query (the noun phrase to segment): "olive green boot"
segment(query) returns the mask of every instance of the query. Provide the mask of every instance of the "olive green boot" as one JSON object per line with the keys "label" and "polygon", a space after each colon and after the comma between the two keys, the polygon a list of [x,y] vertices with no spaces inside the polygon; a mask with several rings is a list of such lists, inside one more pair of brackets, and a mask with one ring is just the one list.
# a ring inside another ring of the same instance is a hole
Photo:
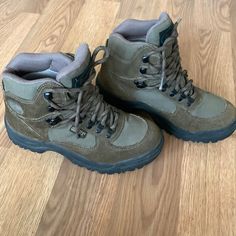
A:
{"label": "olive green boot", "polygon": [[[92,170],[104,173],[117,173],[140,168],[154,159],[160,153],[163,143],[163,137],[158,127],[151,121],[132,114],[128,114],[106,103],[96,87],[91,83],[95,75],[94,66],[103,63],[108,54],[106,47],[98,47],[91,56],[87,45],[83,44],[78,49],[76,55],[59,53],[36,54],[26,53],[19,54],[7,66],[3,74],[3,83],[5,106],[5,124],[10,139],[19,146],[35,152],[55,151],[63,155],[74,163]],[[104,57],[98,61],[94,61],[98,51],[104,51]]]}
{"label": "olive green boot", "polygon": [[170,133],[179,138],[186,140],[206,142],[215,142],[225,138],[232,134],[236,128],[236,111],[234,106],[223,98],[219,97],[195,87],[189,79],[186,71],[182,69],[180,59],[178,43],[177,23],[173,24],[168,14],[162,13],[159,19],[143,21],[137,20],[127,20],[120,24],[113,32],[106,43],[110,53],[109,59],[102,66],[101,71],[97,79],[100,90],[109,101],[118,106],[123,108],[144,110],[149,113],[160,126]]}

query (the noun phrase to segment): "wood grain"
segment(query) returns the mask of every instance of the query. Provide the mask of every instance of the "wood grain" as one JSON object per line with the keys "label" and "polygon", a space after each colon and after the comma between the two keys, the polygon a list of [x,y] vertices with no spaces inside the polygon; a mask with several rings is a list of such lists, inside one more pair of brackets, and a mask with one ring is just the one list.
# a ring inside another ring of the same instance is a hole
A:
{"label": "wood grain", "polygon": [[35,233],[46,204],[48,200],[60,166],[62,159],[60,158],[56,158],[54,154],[49,153],[41,155],[22,150],[19,153],[19,148],[13,145],[9,148],[1,148],[0,175],[0,193],[1,191],[0,200],[1,203],[0,208],[0,235],[8,235],[17,236],[34,235]]}
{"label": "wood grain", "polygon": [[[225,140],[216,144],[197,144],[178,140],[172,136],[165,134],[165,146],[159,158],[140,170],[119,175],[103,175],[75,166],[58,154],[48,152],[41,155],[18,148],[8,139],[3,121],[4,109],[1,91],[0,98],[0,235],[70,236],[108,236],[112,235],[131,236],[227,236],[236,235],[236,134]],[[236,106],[236,2],[232,0],[165,0],[161,1],[127,0],[20,0],[3,1],[0,4],[0,55],[1,71],[8,62],[17,52],[28,51],[56,51],[73,52],[81,42],[87,42],[91,49],[103,44],[114,26],[127,18],[156,19],[161,11],[168,11],[175,21],[181,16],[182,21],[179,27],[179,41],[183,67],[188,69],[189,77],[193,78],[196,85],[227,98]]]}
{"label": "wood grain", "polygon": [[91,50],[92,50],[99,45],[105,44],[105,40],[109,35],[113,28],[114,21],[120,4],[117,2],[108,2],[101,0],[91,0],[82,5],[80,13],[75,20],[73,25],[68,33],[67,38],[65,39],[61,49],[66,52],[74,52],[81,42],[85,42],[89,44]]}
{"label": "wood grain", "polygon": [[[166,142],[169,148],[165,148],[162,155],[151,164],[140,170],[120,175],[102,175],[91,173],[88,171],[71,165],[68,161],[64,161],[56,182],[50,199],[44,213],[38,230],[36,235],[69,235],[79,235],[82,229],[82,235],[112,235],[114,232],[118,235],[174,235],[177,226],[179,197],[180,175],[180,171],[182,152],[182,142],[178,140],[166,137]],[[172,152],[173,148],[177,148],[176,152]],[[164,228],[159,226],[163,224],[167,227]],[[77,221],[77,225],[72,223]]]}
{"label": "wood grain", "polygon": [[[2,25],[2,29],[4,29],[4,33],[0,31],[0,41],[1,45],[0,50],[0,61],[1,67],[0,72],[2,72],[4,68],[11,58],[17,51],[19,47],[37,20],[38,18],[38,14],[26,13],[22,12],[16,16],[11,18],[12,20],[7,23],[6,25]],[[4,127],[3,121],[4,113],[4,107],[2,95],[2,89],[0,89],[0,131],[1,133]]]}
{"label": "wood grain", "polygon": [[80,11],[81,7],[84,3],[83,1],[67,0],[63,0],[59,1],[55,0],[50,0],[50,1],[39,19],[36,24],[32,29],[29,35],[22,44],[19,50],[22,51],[29,51],[29,50],[37,52],[59,50],[72,26]]}

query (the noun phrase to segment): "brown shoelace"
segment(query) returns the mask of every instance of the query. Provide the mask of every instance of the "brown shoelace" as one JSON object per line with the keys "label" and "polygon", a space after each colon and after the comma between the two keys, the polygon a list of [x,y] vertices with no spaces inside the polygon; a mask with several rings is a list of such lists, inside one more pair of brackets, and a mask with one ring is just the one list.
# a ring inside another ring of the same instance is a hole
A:
{"label": "brown shoelace", "polygon": [[[106,103],[103,99],[103,96],[99,92],[98,88],[91,83],[94,78],[96,73],[94,67],[105,62],[108,57],[109,53],[107,48],[103,46],[100,46],[94,50],[91,61],[91,67],[89,77],[87,81],[79,88],[61,88],[49,89],[45,92],[54,93],[66,93],[72,99],[66,104],[60,105],[51,100],[47,100],[50,106],[55,110],[54,115],[58,116],[63,117],[58,124],[64,124],[73,121],[75,130],[77,134],[79,134],[80,124],[85,117],[89,114],[90,118],[86,128],[90,129],[95,125],[97,125],[96,133],[100,133],[104,128],[108,129],[106,137],[108,138],[114,133],[118,123],[119,114],[116,108]],[[103,58],[97,61],[95,60],[97,55],[100,51],[104,52]]]}
{"label": "brown shoelace", "polygon": [[[142,75],[141,78],[134,81],[137,87],[141,88],[148,87],[158,87],[161,91],[165,92],[167,88],[170,88],[170,96],[172,97],[179,94],[179,101],[187,98],[187,105],[190,106],[194,102],[196,95],[194,92],[194,87],[192,83],[193,81],[188,79],[187,70],[182,70],[177,37],[178,37],[177,27],[180,21],[177,21],[174,26],[172,34],[168,39],[169,42],[167,44],[157,48],[153,51],[144,56],[143,61],[148,66],[142,66],[140,71]],[[158,59],[154,61],[150,60],[152,56],[156,56]],[[171,51],[170,55],[166,56],[167,51]]]}

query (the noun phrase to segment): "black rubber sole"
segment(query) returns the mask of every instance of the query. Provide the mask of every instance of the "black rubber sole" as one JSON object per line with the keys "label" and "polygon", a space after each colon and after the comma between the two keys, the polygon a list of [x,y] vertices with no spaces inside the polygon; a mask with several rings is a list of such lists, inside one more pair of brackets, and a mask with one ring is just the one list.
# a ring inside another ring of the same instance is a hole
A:
{"label": "black rubber sole", "polygon": [[111,104],[121,109],[125,110],[129,112],[136,111],[143,111],[149,113],[153,119],[158,125],[159,127],[163,129],[170,134],[173,135],[178,138],[186,141],[199,142],[207,143],[211,142],[213,143],[224,139],[230,136],[236,129],[236,120],[230,125],[227,127],[223,129],[216,130],[202,131],[195,132],[193,133],[183,129],[179,128],[169,121],[160,115],[155,112],[152,108],[145,104],[141,102],[135,102],[125,101],[113,96],[105,90],[97,83],[97,87],[98,86],[100,91],[103,95],[105,100]]}
{"label": "black rubber sole", "polygon": [[68,159],[73,163],[82,167],[84,167],[90,170],[108,174],[121,173],[128,171],[130,171],[141,168],[155,159],[160,153],[162,149],[164,142],[164,138],[162,138],[161,142],[156,148],[141,156],[134,158],[118,162],[113,164],[101,163],[93,162],[78,154],[61,146],[54,143],[44,142],[32,139],[22,135],[17,132],[10,126],[5,119],[5,124],[8,135],[12,142],[22,148],[27,149],[33,152],[42,153],[48,151],[53,151],[58,153],[62,155]]}

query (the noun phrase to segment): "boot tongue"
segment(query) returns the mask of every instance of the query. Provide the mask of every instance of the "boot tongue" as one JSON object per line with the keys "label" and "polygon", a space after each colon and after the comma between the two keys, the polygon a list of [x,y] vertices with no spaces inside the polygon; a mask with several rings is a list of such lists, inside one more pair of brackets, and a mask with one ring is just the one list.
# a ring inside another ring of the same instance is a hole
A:
{"label": "boot tongue", "polygon": [[56,77],[56,80],[68,88],[79,88],[88,78],[89,77],[90,67],[89,68],[91,58],[91,54],[87,44],[82,44],[77,50],[75,56],[68,54],[68,57],[74,57],[74,60],[68,65],[62,68],[58,73]]}
{"label": "boot tongue", "polygon": [[170,37],[173,30],[174,25],[171,19],[167,13],[163,12],[164,13],[161,13],[160,17],[156,24],[151,27],[148,31],[146,37],[146,42],[157,45],[158,47],[162,46],[165,40],[169,37]]}

